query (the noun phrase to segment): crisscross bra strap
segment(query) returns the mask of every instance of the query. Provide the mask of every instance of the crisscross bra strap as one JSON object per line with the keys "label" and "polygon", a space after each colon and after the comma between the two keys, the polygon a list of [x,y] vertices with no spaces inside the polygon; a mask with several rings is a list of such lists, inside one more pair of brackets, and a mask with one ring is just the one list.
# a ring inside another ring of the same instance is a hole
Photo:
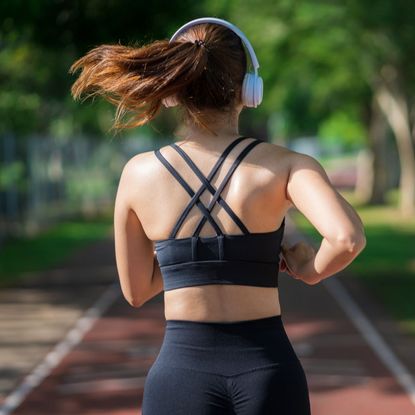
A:
{"label": "crisscross bra strap", "polygon": [[[206,216],[218,235],[222,235],[223,234],[221,230],[199,198],[205,189],[204,185],[195,193],[180,175],[162,155],[157,149],[155,153],[159,159],[186,190],[191,197],[189,204],[187,205],[178,221],[176,223],[172,231],[169,236],[169,238],[175,238],[179,229],[187,215],[195,204],[199,207],[203,215]],[[229,144],[225,149],[213,167],[208,176],[209,181],[213,178],[227,156],[237,144],[248,137],[241,136]]]}
{"label": "crisscross bra strap", "polygon": [[[216,201],[221,204],[230,216],[245,234],[249,232],[242,222],[232,210],[229,206],[220,196],[220,194],[226,185],[232,174],[242,160],[254,146],[263,141],[257,139],[251,143],[238,155],[233,164],[220,185],[216,191],[210,182],[228,155],[236,145],[247,137],[241,136],[229,144],[223,152],[211,170],[207,178],[203,174],[197,167],[187,154],[178,146],[174,144],[172,146],[183,158],[203,183],[196,193],[191,188],[181,176],[173,167],[162,155],[159,150],[155,150],[155,155],[179,182],[191,197],[189,204],[187,205],[168,238],[174,238],[187,215],[195,204],[199,207],[203,215],[193,235],[199,235],[199,233],[207,219],[215,230],[218,236],[224,234],[213,218],[210,213]],[[204,190],[207,189],[214,195],[207,208],[204,205],[199,199]]]}
{"label": "crisscross bra strap", "polygon": [[[228,182],[231,176],[240,163],[243,159],[255,146],[259,144],[264,141],[257,139],[245,147],[242,151],[237,157],[221,183],[214,194],[209,204],[207,210],[208,208],[209,215],[213,208],[221,193]],[[198,236],[202,228],[206,221],[207,217],[205,214],[200,220],[198,224],[194,233],[195,236]],[[250,233],[247,229],[245,233]]]}
{"label": "crisscross bra strap", "polygon": [[[196,193],[185,209],[177,222],[172,234],[175,235],[180,228],[185,218],[202,193],[207,189],[213,194],[214,194],[216,190],[210,182],[211,181],[229,153],[234,147],[238,143],[245,137],[240,137],[238,140],[233,142],[222,154],[209,174],[207,178],[204,175],[187,154],[184,150],[175,143],[171,144],[171,145],[182,157],[199,178],[203,184]],[[243,234],[250,233],[243,223],[220,195],[218,201],[224,209],[243,232]]]}
{"label": "crisscross bra strap", "polygon": [[[184,180],[181,176],[173,167],[162,155],[158,149],[154,151],[157,157],[169,171],[180,183],[191,197],[193,197],[195,193],[191,188]],[[217,224],[213,219],[208,211],[201,201],[197,200],[196,202],[198,206],[202,212],[208,219],[211,224],[214,228],[217,234],[222,234],[221,230]]]}

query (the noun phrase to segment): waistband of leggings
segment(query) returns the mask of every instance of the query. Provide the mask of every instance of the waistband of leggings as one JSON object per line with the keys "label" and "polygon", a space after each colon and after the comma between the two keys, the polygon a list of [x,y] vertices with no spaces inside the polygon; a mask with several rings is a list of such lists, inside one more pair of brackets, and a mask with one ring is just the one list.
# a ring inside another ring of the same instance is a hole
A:
{"label": "waistband of leggings", "polygon": [[282,318],[281,313],[280,315],[276,315],[257,319],[228,322],[197,321],[190,320],[186,320],[170,319],[166,320],[166,328],[203,328],[210,327],[208,328],[229,329],[239,329],[244,330],[266,328],[271,328],[282,325]]}

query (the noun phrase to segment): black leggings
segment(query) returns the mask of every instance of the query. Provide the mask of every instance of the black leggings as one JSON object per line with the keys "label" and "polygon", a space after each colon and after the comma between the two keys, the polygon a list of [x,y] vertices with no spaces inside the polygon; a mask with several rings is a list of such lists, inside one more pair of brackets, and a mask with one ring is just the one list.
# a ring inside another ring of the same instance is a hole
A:
{"label": "black leggings", "polygon": [[227,414],[248,415],[310,415],[310,406],[307,382],[303,368],[287,336],[280,315],[258,319],[233,322],[204,322],[184,320],[166,320],[166,329],[161,349],[145,380],[141,415],[223,415]]}

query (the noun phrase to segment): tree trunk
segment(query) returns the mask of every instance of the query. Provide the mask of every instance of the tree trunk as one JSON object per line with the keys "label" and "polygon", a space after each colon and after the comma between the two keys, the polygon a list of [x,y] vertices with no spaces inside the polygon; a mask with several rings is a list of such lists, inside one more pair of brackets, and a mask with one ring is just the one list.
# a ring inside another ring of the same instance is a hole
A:
{"label": "tree trunk", "polygon": [[363,204],[385,204],[385,196],[387,189],[387,168],[386,153],[387,155],[386,143],[388,126],[385,118],[374,97],[372,100],[370,111],[370,121],[368,137],[369,143],[369,149],[359,153],[357,164],[357,180],[355,190],[356,199]]}
{"label": "tree trunk", "polygon": [[415,162],[414,147],[412,143],[410,123],[407,104],[402,94],[398,92],[397,88],[391,89],[385,83],[381,83],[375,92],[375,97],[387,120],[393,132],[396,139],[401,168],[400,183],[400,209],[404,217],[409,217],[415,215]]}

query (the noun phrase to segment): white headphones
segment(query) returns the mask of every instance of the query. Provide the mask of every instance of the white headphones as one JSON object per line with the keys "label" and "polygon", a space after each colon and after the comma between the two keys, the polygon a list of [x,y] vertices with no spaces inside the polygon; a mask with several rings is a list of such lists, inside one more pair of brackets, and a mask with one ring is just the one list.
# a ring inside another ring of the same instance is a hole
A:
{"label": "white headphones", "polygon": [[[187,23],[177,30],[170,39],[170,42],[174,40],[180,34],[189,27],[201,23],[216,23],[227,27],[235,32],[241,39],[245,45],[249,53],[254,70],[254,73],[248,72],[245,74],[243,82],[241,95],[242,103],[247,107],[256,107],[261,103],[263,95],[263,80],[258,74],[259,64],[253,48],[249,41],[239,28],[227,21],[222,19],[211,17],[207,17],[203,18],[198,18]],[[179,103],[173,95],[162,99],[163,104],[167,107],[173,107],[179,104]]]}

